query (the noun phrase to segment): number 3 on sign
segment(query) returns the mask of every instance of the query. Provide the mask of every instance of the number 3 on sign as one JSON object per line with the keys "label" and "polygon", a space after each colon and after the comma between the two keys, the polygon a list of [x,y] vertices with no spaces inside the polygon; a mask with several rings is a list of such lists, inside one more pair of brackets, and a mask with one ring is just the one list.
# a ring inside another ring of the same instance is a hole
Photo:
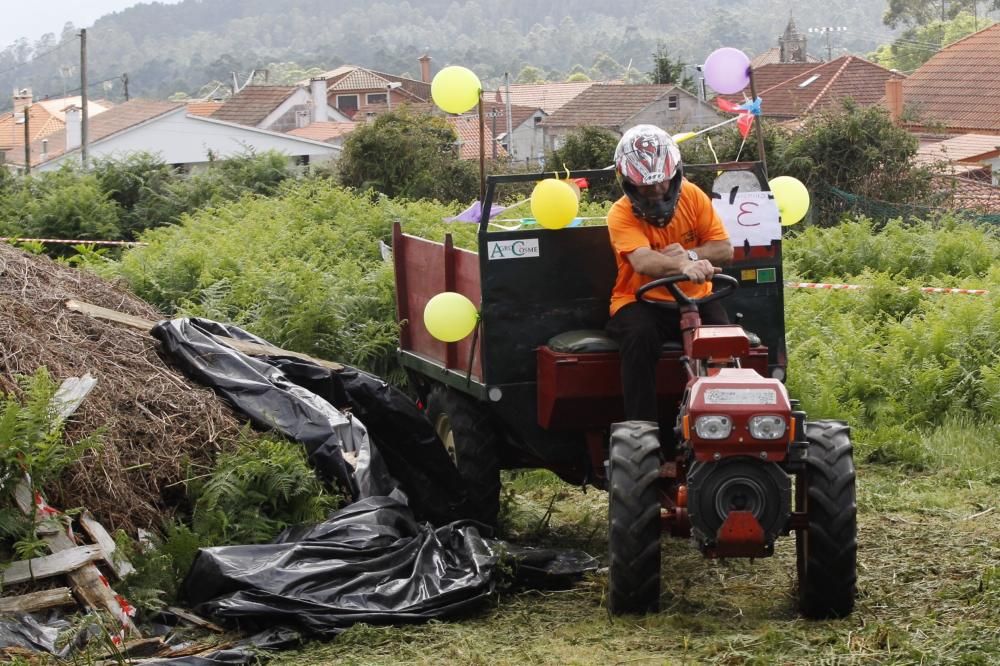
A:
{"label": "number 3 on sign", "polygon": [[759,205],[756,201],[744,201],[740,206],[739,212],[737,215],[737,224],[746,227],[760,226],[760,221],[744,221],[744,217],[751,216]]}

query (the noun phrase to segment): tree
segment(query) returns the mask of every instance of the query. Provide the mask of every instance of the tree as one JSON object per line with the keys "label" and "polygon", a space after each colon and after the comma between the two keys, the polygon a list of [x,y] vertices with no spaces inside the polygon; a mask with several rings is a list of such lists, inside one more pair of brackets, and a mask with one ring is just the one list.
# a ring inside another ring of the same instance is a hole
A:
{"label": "tree", "polygon": [[672,59],[664,43],[660,41],[652,55],[653,61],[653,70],[647,75],[652,84],[675,84],[682,88],[691,91],[695,90],[695,83],[692,77],[685,73],[685,63]]}
{"label": "tree", "polygon": [[473,165],[460,159],[457,153],[457,135],[447,121],[440,117],[415,113],[404,106],[378,116],[374,121],[355,130],[348,135],[338,166],[341,184],[361,190],[373,189],[388,196],[412,199],[435,199],[441,201],[467,200],[478,192],[478,173]]}
{"label": "tree", "polygon": [[[562,147],[549,154],[545,163],[556,170],[600,169],[609,166],[613,161],[614,152],[620,137],[615,133],[604,128],[591,126],[584,126],[570,133]],[[593,184],[589,191],[590,200],[618,199],[621,193],[616,183]]]}
{"label": "tree", "polygon": [[[944,22],[957,17],[960,13],[965,12],[979,15],[979,0],[889,0],[889,5],[883,17],[884,24],[893,28],[903,25],[913,27],[926,25],[934,21]],[[985,11],[1000,9],[1000,0],[985,0]]]}
{"label": "tree", "polygon": [[891,44],[881,46],[870,58],[882,66],[904,72],[910,72],[918,68],[938,51],[940,46],[949,44],[977,30],[991,25],[996,22],[990,19],[978,18],[966,12],[961,12],[953,19],[945,22],[933,21],[923,26],[910,28]]}
{"label": "tree", "polygon": [[770,175],[793,175],[804,182],[812,194],[813,206],[818,209],[820,223],[834,222],[839,202],[829,190],[833,187],[863,197],[890,203],[918,204],[927,201],[931,191],[931,172],[913,163],[919,142],[915,137],[893,123],[887,111],[877,106],[862,108],[849,99],[842,106],[809,117],[801,130],[789,143],[783,155],[784,173],[773,170]]}
{"label": "tree", "polygon": [[543,83],[545,78],[543,70],[537,67],[530,65],[525,65],[518,74],[515,80],[515,83],[522,84],[528,84]]}

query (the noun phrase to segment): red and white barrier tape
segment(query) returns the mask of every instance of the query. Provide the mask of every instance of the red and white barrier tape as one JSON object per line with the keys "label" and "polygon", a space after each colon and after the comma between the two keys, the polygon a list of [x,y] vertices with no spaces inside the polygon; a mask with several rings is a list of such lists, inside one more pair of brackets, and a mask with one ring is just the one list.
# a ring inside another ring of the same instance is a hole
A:
{"label": "red and white barrier tape", "polygon": [[[789,288],[806,289],[835,290],[859,290],[864,289],[864,285],[857,285],[833,283],[786,282],[785,286]],[[924,293],[947,294],[976,295],[986,295],[990,293],[989,290],[979,289],[943,288],[935,287],[923,287],[919,290]]]}
{"label": "red and white barrier tape", "polygon": [[12,243],[27,243],[31,242],[38,243],[66,244],[75,245],[79,244],[86,245],[123,246],[144,246],[149,243],[141,242],[117,241],[109,241],[82,239],[73,240],[61,239],[26,238],[12,237],[0,237],[0,241]]}

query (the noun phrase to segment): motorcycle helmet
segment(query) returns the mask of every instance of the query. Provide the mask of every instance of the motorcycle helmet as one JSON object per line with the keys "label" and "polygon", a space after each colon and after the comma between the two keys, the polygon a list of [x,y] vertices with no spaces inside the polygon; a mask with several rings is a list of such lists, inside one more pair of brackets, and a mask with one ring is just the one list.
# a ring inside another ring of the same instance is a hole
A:
{"label": "motorcycle helmet", "polygon": [[[615,166],[619,182],[630,201],[634,214],[648,223],[661,228],[666,226],[673,216],[680,193],[683,176],[680,151],[669,134],[654,125],[638,125],[626,131],[617,145],[615,153]],[[652,198],[640,194],[638,187],[658,184],[669,180],[669,187],[665,194]]]}

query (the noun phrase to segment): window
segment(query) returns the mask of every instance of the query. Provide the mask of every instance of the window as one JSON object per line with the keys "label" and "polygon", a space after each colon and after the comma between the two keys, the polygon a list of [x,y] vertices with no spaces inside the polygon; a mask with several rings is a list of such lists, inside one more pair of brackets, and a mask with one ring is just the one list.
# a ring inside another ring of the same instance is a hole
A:
{"label": "window", "polygon": [[387,104],[387,93],[368,93],[366,96],[366,100],[367,104]]}
{"label": "window", "polygon": [[679,95],[669,95],[668,98],[668,110],[678,110],[680,105],[679,104]]}
{"label": "window", "polygon": [[358,95],[354,94],[350,95],[337,95],[336,100],[336,107],[350,117],[352,117],[357,112],[359,105]]}

